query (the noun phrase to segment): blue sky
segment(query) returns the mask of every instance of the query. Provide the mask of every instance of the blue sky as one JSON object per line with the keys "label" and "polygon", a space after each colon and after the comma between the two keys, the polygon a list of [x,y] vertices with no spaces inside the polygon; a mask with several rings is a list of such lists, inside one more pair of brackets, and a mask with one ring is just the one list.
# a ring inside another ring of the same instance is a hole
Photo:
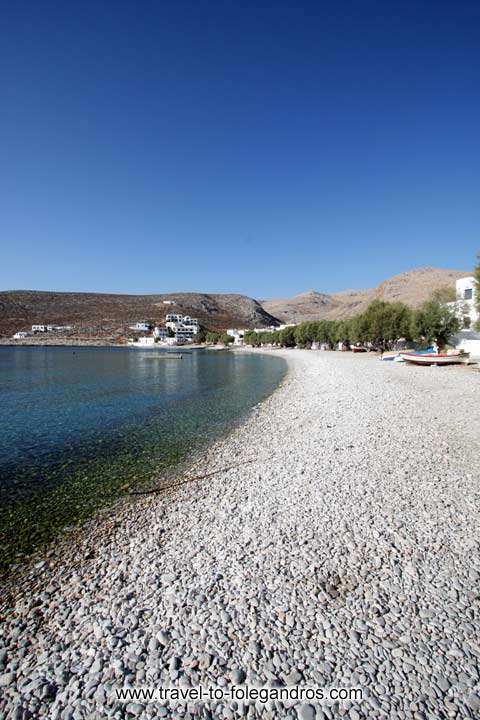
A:
{"label": "blue sky", "polygon": [[0,78],[2,97],[0,120],[0,289],[24,288],[121,292],[238,291],[260,298],[295,294],[310,288],[326,291],[373,286],[390,275],[424,265],[470,270],[480,246],[480,8],[479,2],[281,2],[96,2],[20,2],[3,5],[0,32]]}

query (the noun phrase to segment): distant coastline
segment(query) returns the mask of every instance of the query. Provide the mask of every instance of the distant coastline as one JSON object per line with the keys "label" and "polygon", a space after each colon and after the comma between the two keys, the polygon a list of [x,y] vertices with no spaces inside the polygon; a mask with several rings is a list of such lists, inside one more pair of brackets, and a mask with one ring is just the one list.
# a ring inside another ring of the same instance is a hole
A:
{"label": "distant coastline", "polygon": [[[87,340],[89,339],[73,339],[67,338],[63,340],[57,337],[49,339],[39,337],[37,342],[36,338],[31,338],[24,340],[14,340],[7,338],[0,338],[0,347],[78,347],[114,347],[119,348],[132,349],[132,346],[125,342],[119,342],[114,339],[102,338]],[[205,344],[194,343],[181,346],[173,346],[169,348],[163,345],[155,346],[153,349],[164,351],[170,349],[175,351],[197,349],[209,347]],[[147,345],[143,350],[149,350]]]}
{"label": "distant coastline", "polygon": [[77,339],[52,337],[51,339],[44,337],[36,339],[32,337],[24,340],[16,340],[9,338],[0,338],[0,346],[9,347],[122,347],[127,348],[128,346],[127,342],[121,343],[114,339],[103,338],[93,339]]}

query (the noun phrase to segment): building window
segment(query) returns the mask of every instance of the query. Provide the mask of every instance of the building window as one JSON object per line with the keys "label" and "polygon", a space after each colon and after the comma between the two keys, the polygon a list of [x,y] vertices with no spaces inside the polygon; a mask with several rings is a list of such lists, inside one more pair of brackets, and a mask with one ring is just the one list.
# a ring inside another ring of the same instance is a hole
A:
{"label": "building window", "polygon": [[471,320],[469,316],[464,316],[463,319],[463,328],[465,329],[469,329],[471,326]]}
{"label": "building window", "polygon": [[465,289],[464,294],[464,299],[467,300],[471,300],[473,296],[473,289],[471,288],[467,288],[469,289]]}

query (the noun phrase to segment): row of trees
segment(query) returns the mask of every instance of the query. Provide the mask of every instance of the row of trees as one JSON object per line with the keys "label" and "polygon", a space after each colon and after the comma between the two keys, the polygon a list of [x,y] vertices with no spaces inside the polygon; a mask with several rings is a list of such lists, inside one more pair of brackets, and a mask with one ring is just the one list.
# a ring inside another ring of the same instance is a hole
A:
{"label": "row of trees", "polygon": [[450,335],[458,331],[459,324],[454,311],[436,298],[432,298],[421,307],[415,310],[400,302],[391,303],[379,300],[373,301],[364,312],[348,320],[324,320],[305,322],[278,331],[258,333],[251,331],[245,334],[245,343],[254,346],[265,344],[271,344],[287,347],[308,347],[313,343],[324,344],[331,348],[340,342],[345,344],[368,343],[379,349],[390,349],[400,339],[429,343],[436,340],[440,346],[445,345]]}
{"label": "row of trees", "polygon": [[[215,343],[213,344],[221,343],[227,345],[234,342],[234,337],[230,336],[225,332],[207,331],[204,340],[208,343]],[[203,343],[203,339],[198,341]]]}

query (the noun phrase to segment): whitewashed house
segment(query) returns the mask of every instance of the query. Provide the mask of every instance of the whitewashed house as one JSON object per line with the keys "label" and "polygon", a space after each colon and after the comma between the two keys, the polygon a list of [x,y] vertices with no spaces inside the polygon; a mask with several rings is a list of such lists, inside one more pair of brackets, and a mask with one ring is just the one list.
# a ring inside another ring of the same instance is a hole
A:
{"label": "whitewashed house", "polygon": [[13,339],[23,339],[28,337],[32,335],[32,333],[27,331],[18,331],[13,335]]}
{"label": "whitewashed house", "polygon": [[151,324],[145,321],[140,321],[142,322],[138,322],[131,326],[129,326],[129,330],[130,329],[141,332],[149,332],[151,328]]}
{"label": "whitewashed house", "polygon": [[476,307],[476,296],[477,290],[474,276],[468,276],[457,280],[456,285],[457,301],[455,302],[457,315],[463,329],[473,329],[479,318],[479,314]]}
{"label": "whitewashed house", "polygon": [[243,329],[231,328],[232,329],[227,329],[226,334],[234,338],[234,345],[239,346],[243,345],[244,341],[244,337],[247,330]]}
{"label": "whitewashed house", "polygon": [[168,314],[167,314],[165,319],[166,321],[166,326],[168,327],[172,327],[173,330],[173,328],[172,324],[181,323],[183,320],[183,315],[180,314],[170,313]]}
{"label": "whitewashed house", "polygon": [[36,325],[32,325],[32,332],[35,333],[44,333],[48,331],[47,329],[47,325],[41,324],[34,324]]}
{"label": "whitewashed house", "polygon": [[168,336],[168,333],[166,328],[161,326],[155,326],[153,331],[153,335],[155,339],[160,342],[165,342]]}
{"label": "whitewashed house", "polygon": [[198,319],[190,317],[191,316],[185,315],[170,313],[166,315],[166,327],[172,329],[179,344],[192,341],[198,333],[200,328]]}
{"label": "whitewashed house", "polygon": [[191,328],[187,326],[178,325],[175,331],[175,336],[178,341],[189,342],[193,340],[196,333]]}
{"label": "whitewashed house", "polygon": [[198,319],[187,316],[183,316],[182,326],[185,331],[189,331],[193,335],[198,334],[199,330],[199,323]]}
{"label": "whitewashed house", "polygon": [[284,325],[277,326],[273,325],[269,325],[271,326],[257,328],[253,328],[253,331],[258,334],[266,332],[271,332],[282,329],[283,328],[288,326]]}
{"label": "whitewashed house", "polygon": [[471,358],[480,359],[480,333],[475,331],[475,326],[480,318],[476,304],[477,290],[474,276],[467,276],[456,281],[456,287],[457,301],[447,304],[454,309],[460,324],[460,330],[456,336],[451,339],[457,349],[463,350],[470,353]]}

